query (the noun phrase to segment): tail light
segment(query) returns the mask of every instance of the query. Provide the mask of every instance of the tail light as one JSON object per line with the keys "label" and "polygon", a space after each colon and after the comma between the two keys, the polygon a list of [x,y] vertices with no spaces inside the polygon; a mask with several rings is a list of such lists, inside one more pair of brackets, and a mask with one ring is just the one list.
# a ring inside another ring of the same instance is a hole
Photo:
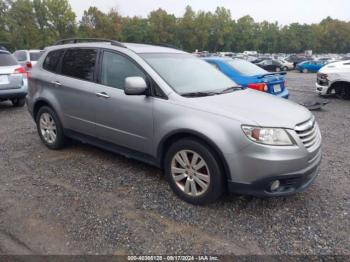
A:
{"label": "tail light", "polygon": [[26,66],[28,69],[32,69],[32,63],[31,62],[27,62],[26,65]]}
{"label": "tail light", "polygon": [[268,90],[268,88],[266,84],[264,83],[251,83],[253,84],[248,84],[248,87],[252,89],[264,92],[267,92]]}
{"label": "tail light", "polygon": [[27,75],[26,71],[24,67],[20,67],[15,69],[13,74],[21,74],[25,77],[27,77]]}

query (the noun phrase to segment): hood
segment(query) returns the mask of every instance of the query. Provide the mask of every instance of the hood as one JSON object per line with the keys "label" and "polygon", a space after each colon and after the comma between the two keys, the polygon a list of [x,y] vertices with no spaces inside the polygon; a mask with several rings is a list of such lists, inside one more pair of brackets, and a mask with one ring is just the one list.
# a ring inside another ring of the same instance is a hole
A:
{"label": "hood", "polygon": [[236,91],[231,93],[219,95],[194,98],[184,98],[182,101],[186,106],[203,111],[219,115],[239,121],[243,124],[247,124],[268,127],[278,127],[294,129],[296,125],[301,123],[310,119],[312,115],[310,111],[304,107],[291,101],[258,91],[247,89],[246,90]]}
{"label": "hood", "polygon": [[349,72],[350,70],[350,60],[346,60],[344,61],[335,62],[325,65],[325,66],[321,68],[319,72],[322,73],[332,72],[339,71],[345,71]]}

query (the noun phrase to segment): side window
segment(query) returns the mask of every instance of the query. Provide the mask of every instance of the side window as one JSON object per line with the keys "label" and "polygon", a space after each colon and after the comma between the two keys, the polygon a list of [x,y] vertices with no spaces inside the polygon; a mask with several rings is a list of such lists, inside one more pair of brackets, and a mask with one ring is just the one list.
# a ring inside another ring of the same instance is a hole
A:
{"label": "side window", "polygon": [[58,65],[61,58],[64,53],[64,51],[62,48],[61,50],[57,50],[49,52],[45,59],[44,64],[43,62],[43,67],[45,70],[57,73]]}
{"label": "side window", "polygon": [[145,74],[133,63],[128,59],[121,55],[111,52],[105,51],[103,55],[101,73],[101,84],[109,86],[120,89],[124,89],[125,78],[130,77],[138,76],[143,77],[145,80],[146,78]]}
{"label": "side window", "polygon": [[61,73],[64,75],[88,81],[94,81],[95,63],[96,65],[97,50],[93,49],[78,48],[74,49],[68,49],[65,54],[62,61],[62,69]]}
{"label": "side window", "polygon": [[17,60],[18,61],[20,62],[28,60],[27,59],[27,53],[24,51],[16,51],[14,54],[14,55]]}

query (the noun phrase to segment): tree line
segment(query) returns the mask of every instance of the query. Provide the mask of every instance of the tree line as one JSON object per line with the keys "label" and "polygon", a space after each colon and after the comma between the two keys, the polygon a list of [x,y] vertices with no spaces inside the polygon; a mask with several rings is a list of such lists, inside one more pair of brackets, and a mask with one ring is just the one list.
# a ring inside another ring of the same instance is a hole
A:
{"label": "tree line", "polygon": [[262,53],[299,53],[310,49],[317,53],[350,53],[350,22],[341,21],[328,17],[317,24],[305,24],[293,23],[285,26],[265,21],[256,23],[251,16],[244,16],[237,20],[232,19],[230,10],[220,6],[213,12],[200,11],[196,12],[188,5],[183,16],[177,17],[161,9],[153,11],[145,18],[139,17],[123,17],[115,8],[106,13],[103,12],[96,7],[92,7],[84,11],[83,17],[78,21],[76,15],[67,0],[0,0],[0,42],[8,42],[10,49],[26,49],[41,48],[53,44],[56,40],[72,37],[82,37],[105,38],[128,42],[163,44],[173,45],[190,52],[196,50],[241,52],[245,50],[256,50]]}

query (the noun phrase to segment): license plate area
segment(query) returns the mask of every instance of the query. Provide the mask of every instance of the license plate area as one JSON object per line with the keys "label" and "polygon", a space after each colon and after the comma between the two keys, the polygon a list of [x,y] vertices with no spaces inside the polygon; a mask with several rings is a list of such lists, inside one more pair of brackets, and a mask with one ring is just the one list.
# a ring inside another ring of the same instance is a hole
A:
{"label": "license plate area", "polygon": [[9,83],[9,79],[7,75],[0,75],[0,85],[8,85]]}
{"label": "license plate area", "polygon": [[274,93],[278,93],[282,91],[282,88],[280,84],[275,84],[274,86],[273,84],[273,89]]}

